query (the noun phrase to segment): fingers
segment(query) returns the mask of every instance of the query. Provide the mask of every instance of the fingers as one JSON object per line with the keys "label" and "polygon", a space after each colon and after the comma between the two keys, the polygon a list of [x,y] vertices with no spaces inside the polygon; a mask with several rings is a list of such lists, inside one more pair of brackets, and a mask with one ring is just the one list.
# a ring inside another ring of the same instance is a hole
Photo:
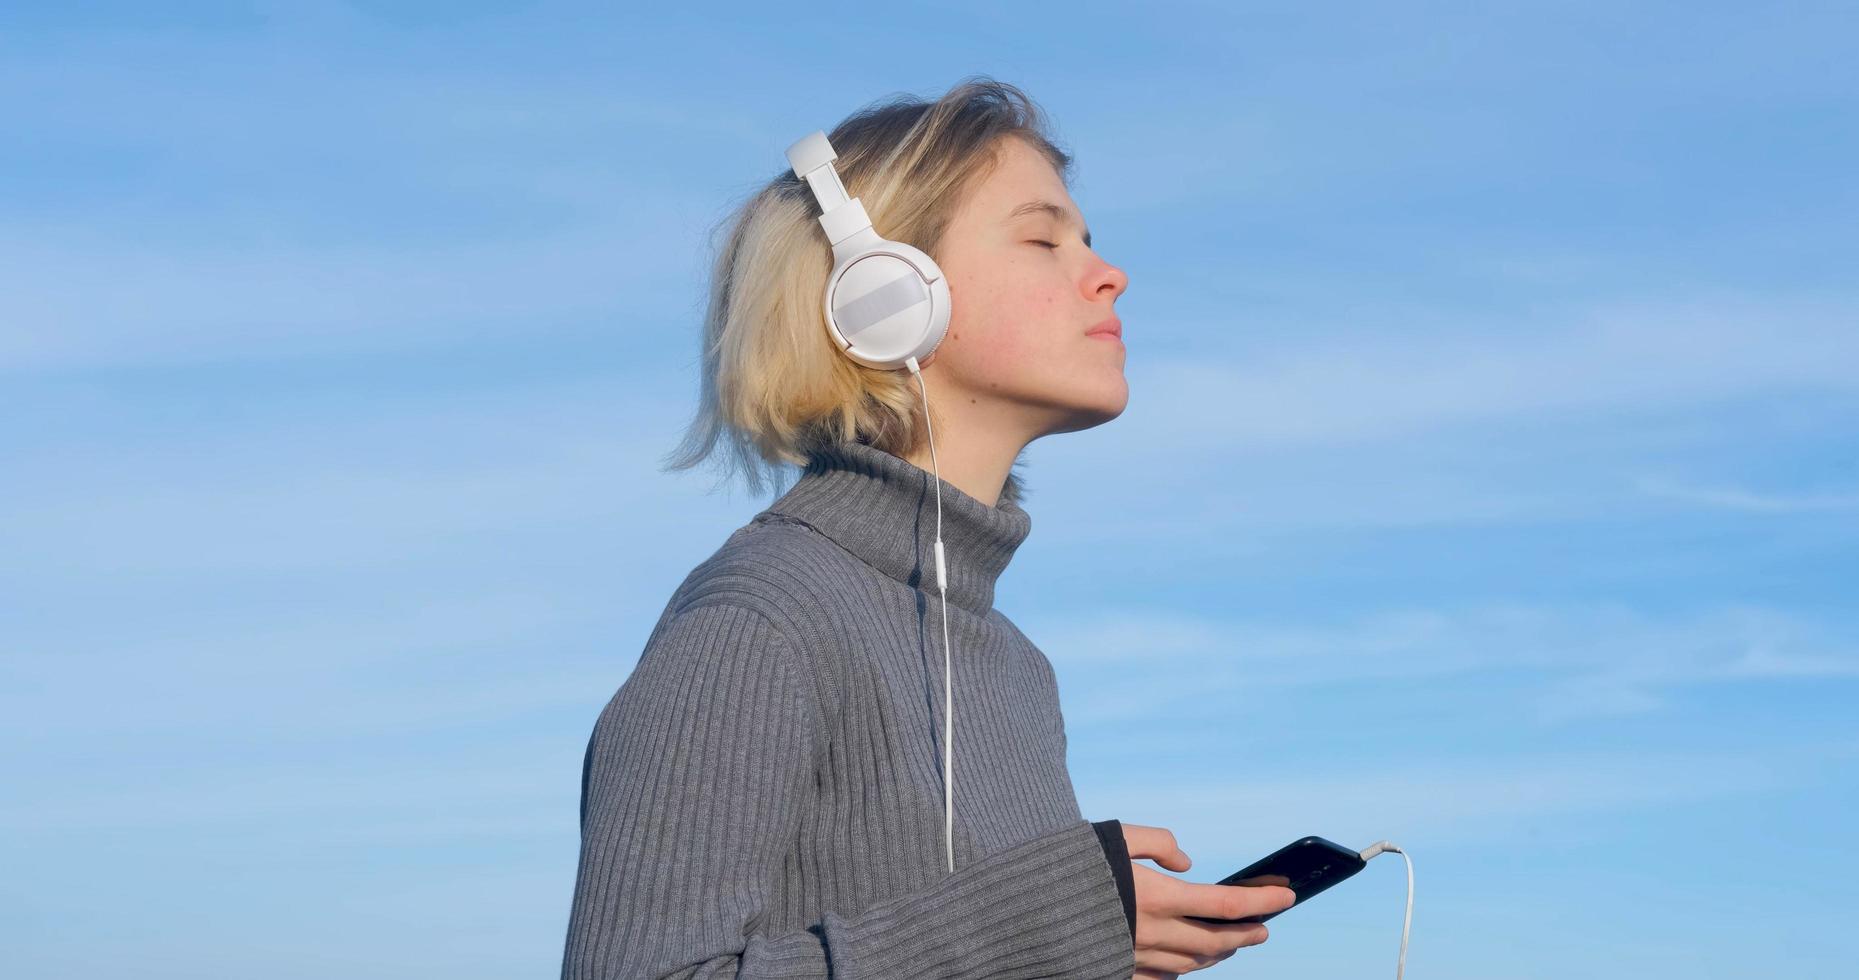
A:
{"label": "fingers", "polygon": [[1207,968],[1231,956],[1237,950],[1262,943],[1267,937],[1267,927],[1262,924],[1235,924],[1194,927],[1177,919],[1177,930],[1165,930],[1166,939],[1157,944],[1136,949],[1137,964],[1144,969],[1180,974]]}
{"label": "fingers", "polygon": [[1161,914],[1180,916],[1194,915],[1208,918],[1232,920],[1276,913],[1288,908],[1296,902],[1296,893],[1290,888],[1277,885],[1228,885],[1204,884],[1170,879],[1175,887],[1162,886],[1153,901],[1152,910]]}
{"label": "fingers", "polygon": [[1177,938],[1168,944],[1169,948],[1203,957],[1224,958],[1239,949],[1264,943],[1269,936],[1269,927],[1263,923],[1236,923],[1206,924],[1179,920],[1183,927]]}
{"label": "fingers", "polygon": [[1276,884],[1205,884],[1182,880],[1133,863],[1132,872],[1139,916],[1146,914],[1161,917],[1197,916],[1210,919],[1231,920],[1261,917],[1282,911],[1296,902],[1296,893],[1288,887]]}
{"label": "fingers", "polygon": [[1136,867],[1138,924],[1136,940],[1136,962],[1139,967],[1165,973],[1186,973],[1213,965],[1237,950],[1264,942],[1269,937],[1269,928],[1261,922],[1200,922],[1183,916],[1233,920],[1270,914],[1288,908],[1297,898],[1290,888],[1274,885],[1214,885],[1185,882],[1140,866]]}
{"label": "fingers", "polygon": [[1161,923],[1136,950],[1136,961],[1143,969],[1178,974],[1203,969],[1228,958],[1239,949],[1263,943],[1269,935],[1268,927],[1260,923],[1199,924],[1177,919]]}

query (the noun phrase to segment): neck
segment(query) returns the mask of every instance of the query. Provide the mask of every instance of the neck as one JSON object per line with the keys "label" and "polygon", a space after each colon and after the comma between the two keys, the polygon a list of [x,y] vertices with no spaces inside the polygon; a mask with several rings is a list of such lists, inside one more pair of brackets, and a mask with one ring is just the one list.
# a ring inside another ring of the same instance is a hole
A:
{"label": "neck", "polygon": [[909,452],[899,455],[923,470],[934,474],[990,507],[998,506],[1000,494],[1013,465],[1033,436],[1001,421],[1012,414],[996,403],[938,384],[925,368],[935,441],[934,454],[927,438]]}
{"label": "neck", "polygon": [[1030,515],[1013,501],[990,507],[946,479],[936,484],[931,472],[888,452],[854,441],[811,448],[807,464],[792,487],[755,517],[756,524],[786,518],[810,526],[880,572],[913,589],[939,590],[933,546],[939,534],[945,540],[948,558],[948,601],[983,616],[992,608],[994,584],[1030,530]]}

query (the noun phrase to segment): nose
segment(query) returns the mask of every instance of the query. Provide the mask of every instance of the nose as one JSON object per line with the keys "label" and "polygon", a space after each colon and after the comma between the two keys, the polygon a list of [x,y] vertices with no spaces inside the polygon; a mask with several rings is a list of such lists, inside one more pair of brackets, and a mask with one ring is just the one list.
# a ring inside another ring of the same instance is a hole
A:
{"label": "nose", "polygon": [[1127,291],[1130,277],[1120,268],[1105,261],[1102,269],[1093,281],[1091,291],[1094,299],[1101,298],[1107,294],[1113,299],[1119,297]]}

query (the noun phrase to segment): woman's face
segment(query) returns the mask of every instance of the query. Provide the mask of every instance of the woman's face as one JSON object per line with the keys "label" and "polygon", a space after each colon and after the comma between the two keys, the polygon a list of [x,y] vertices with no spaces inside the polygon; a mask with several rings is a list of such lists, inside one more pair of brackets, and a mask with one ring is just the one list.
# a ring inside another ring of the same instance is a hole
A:
{"label": "woman's face", "polygon": [[[986,418],[1024,428],[1024,438],[1088,428],[1117,417],[1128,403],[1128,385],[1123,373],[1126,352],[1120,336],[1089,332],[1115,317],[1113,305],[1129,284],[1127,275],[1091,250],[1082,217],[1055,169],[1043,154],[1018,138],[1004,139],[998,167],[975,186],[949,224],[935,259],[949,280],[951,299],[950,333],[923,366],[936,366],[942,385],[959,387],[962,399]],[[1063,216],[1022,206],[1041,202],[1058,206]]]}

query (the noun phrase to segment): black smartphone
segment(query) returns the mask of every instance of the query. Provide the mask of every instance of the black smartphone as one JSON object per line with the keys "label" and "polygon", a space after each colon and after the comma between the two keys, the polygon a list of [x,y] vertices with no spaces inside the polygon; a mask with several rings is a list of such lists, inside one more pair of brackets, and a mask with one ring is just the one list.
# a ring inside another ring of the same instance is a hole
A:
{"label": "black smartphone", "polygon": [[[1219,885],[1279,885],[1291,888],[1297,897],[1292,908],[1362,870],[1367,865],[1358,852],[1317,836],[1307,836],[1284,847],[1219,881]],[[1279,915],[1279,911],[1236,919],[1224,919],[1196,916],[1185,917],[1214,924],[1233,922],[1258,923]]]}

